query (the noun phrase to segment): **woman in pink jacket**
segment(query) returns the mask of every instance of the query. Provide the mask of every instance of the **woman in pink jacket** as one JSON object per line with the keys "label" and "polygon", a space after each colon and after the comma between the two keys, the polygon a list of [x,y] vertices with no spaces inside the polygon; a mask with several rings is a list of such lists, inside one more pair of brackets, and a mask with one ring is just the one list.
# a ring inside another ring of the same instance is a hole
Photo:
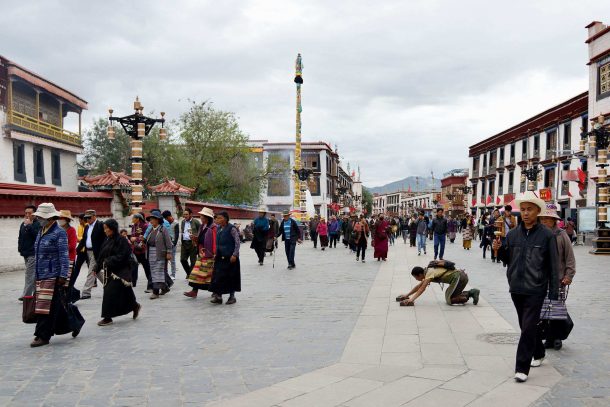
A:
{"label": "woman in pink jacket", "polygon": [[321,219],[317,227],[317,231],[320,239],[321,246],[321,250],[324,251],[326,247],[328,247],[329,238],[328,235],[328,225],[325,218],[321,218]]}

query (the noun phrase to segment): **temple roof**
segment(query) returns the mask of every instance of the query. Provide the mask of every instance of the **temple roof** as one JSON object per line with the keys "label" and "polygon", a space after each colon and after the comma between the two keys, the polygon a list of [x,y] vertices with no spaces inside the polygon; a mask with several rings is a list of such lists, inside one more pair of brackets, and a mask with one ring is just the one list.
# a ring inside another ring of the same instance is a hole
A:
{"label": "temple roof", "polygon": [[120,186],[129,187],[132,178],[123,172],[114,172],[108,169],[106,173],[98,175],[92,176],[86,176],[82,177],[83,181],[93,187],[114,186]]}
{"label": "temple roof", "polygon": [[151,187],[152,193],[160,195],[179,195],[190,196],[195,190],[195,188],[190,188],[182,185],[175,181],[175,179],[171,179],[165,178],[164,182],[158,185]]}

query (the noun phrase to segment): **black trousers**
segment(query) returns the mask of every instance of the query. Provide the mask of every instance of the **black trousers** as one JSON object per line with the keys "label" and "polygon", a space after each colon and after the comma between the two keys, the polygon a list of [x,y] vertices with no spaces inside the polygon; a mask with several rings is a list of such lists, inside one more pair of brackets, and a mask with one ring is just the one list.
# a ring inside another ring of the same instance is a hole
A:
{"label": "black trousers", "polygon": [[367,245],[367,243],[365,239],[361,239],[358,243],[357,246],[356,255],[357,253],[357,258],[360,258],[360,255],[362,255],[362,260],[365,260],[365,256]]}
{"label": "black trousers", "polygon": [[188,278],[196,262],[197,256],[197,245],[192,242],[188,240],[182,240],[181,253],[180,262]]}
{"label": "black trousers", "polygon": [[539,328],[540,317],[544,296],[527,295],[517,294],[510,294],[518,315],[519,324],[521,329],[521,334],[517,350],[515,372],[520,373],[529,374],[531,359],[542,359],[545,355],[545,350],[542,341],[541,331]]}
{"label": "black trousers", "polygon": [[[147,289],[152,289],[152,278],[149,261],[146,257],[146,253],[140,253],[135,255],[139,264],[142,264],[147,280]],[[136,265],[132,271],[132,287],[136,287],[137,283],[138,275],[138,266]]]}
{"label": "black trousers", "polygon": [[257,255],[259,263],[263,263],[264,261],[265,256],[266,252],[266,242],[264,241],[255,241],[257,242],[253,242],[254,249]]}
{"label": "black trousers", "polygon": [[62,316],[63,306],[56,286],[51,303],[49,314],[41,314],[37,315],[37,321],[34,335],[42,340],[49,341],[54,334],[56,324]]}
{"label": "black trousers", "polygon": [[314,245],[314,248],[317,248],[318,240],[318,233],[316,232],[311,231],[310,234],[311,239]]}
{"label": "black trousers", "polygon": [[78,252],[73,267],[69,283],[69,287],[74,287],[76,281],[80,273],[80,270],[83,264],[86,262],[89,267],[89,260],[86,251],[84,252]]}
{"label": "black trousers", "polygon": [[339,239],[339,235],[337,234],[331,234],[329,235],[330,239],[330,246],[328,247],[332,247],[336,248],[336,245]]}
{"label": "black trousers", "polygon": [[285,247],[285,251],[287,258],[287,259],[289,266],[295,266],[295,256],[296,246],[297,242],[289,239],[284,241]]}

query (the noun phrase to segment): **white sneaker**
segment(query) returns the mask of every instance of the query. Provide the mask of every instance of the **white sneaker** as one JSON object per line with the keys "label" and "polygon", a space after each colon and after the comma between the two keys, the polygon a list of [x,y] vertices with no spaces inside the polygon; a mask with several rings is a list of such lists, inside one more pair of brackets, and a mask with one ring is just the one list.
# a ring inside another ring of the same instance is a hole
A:
{"label": "white sneaker", "polygon": [[529,376],[523,373],[515,373],[515,374],[514,378],[516,382],[522,383],[526,381],[527,381],[528,377]]}
{"label": "white sneaker", "polygon": [[533,359],[531,363],[530,364],[531,367],[540,367],[544,359],[545,358],[540,358],[542,359]]}

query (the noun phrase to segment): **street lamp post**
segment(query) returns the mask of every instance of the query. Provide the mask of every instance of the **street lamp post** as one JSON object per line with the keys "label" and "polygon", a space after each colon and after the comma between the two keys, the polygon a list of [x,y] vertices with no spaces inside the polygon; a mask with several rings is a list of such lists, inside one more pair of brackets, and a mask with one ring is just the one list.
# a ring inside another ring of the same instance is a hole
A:
{"label": "street lamp post", "polygon": [[605,117],[601,114],[593,125],[589,135],[589,146],[596,150],[596,165],[597,169],[596,190],[597,221],[596,236],[593,240],[593,248],[589,253],[596,254],[610,254],[610,229],[607,225],[608,221],[607,212],[609,184],[607,178],[607,167],[609,166],[607,158],[610,138],[610,132],[605,124]]}
{"label": "street lamp post", "polygon": [[527,189],[529,191],[534,191],[536,188],[536,182],[541,180],[541,173],[542,169],[538,163],[534,162],[528,167],[523,167],[521,173],[521,182],[525,182],[525,180],[528,180]]}
{"label": "street lamp post", "polygon": [[118,122],[124,130],[131,138],[131,148],[130,159],[132,167],[132,179],[131,183],[132,191],[131,197],[132,213],[138,213],[142,211],[143,175],[142,167],[143,155],[143,138],[150,133],[155,124],[160,123],[161,127],[159,134],[160,140],[165,140],[167,136],[166,129],[164,128],[165,118],[164,120],[165,112],[160,112],[161,118],[160,119],[148,117],[143,114],[143,107],[137,96],[134,105],[135,113],[131,115],[120,117],[113,116],[113,109],[109,109],[109,125],[107,131],[107,135],[110,140],[115,139],[115,134],[114,121]]}

